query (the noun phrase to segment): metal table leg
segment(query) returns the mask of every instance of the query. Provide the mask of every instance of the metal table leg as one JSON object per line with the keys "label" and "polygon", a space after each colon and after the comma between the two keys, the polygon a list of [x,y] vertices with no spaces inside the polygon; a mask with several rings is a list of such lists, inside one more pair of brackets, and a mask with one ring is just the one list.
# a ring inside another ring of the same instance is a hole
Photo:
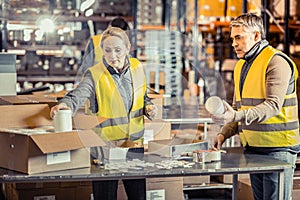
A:
{"label": "metal table leg", "polygon": [[284,171],[282,171],[277,174],[279,174],[278,179],[278,187],[279,185],[278,190],[278,198],[279,200],[283,199],[284,195]]}
{"label": "metal table leg", "polygon": [[233,179],[232,194],[232,200],[237,200],[238,188],[238,174],[233,174]]}

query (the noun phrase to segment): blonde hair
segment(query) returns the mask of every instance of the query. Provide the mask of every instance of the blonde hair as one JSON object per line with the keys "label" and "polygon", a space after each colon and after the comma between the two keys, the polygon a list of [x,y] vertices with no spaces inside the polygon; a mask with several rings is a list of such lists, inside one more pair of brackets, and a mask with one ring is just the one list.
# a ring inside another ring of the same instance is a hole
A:
{"label": "blonde hair", "polygon": [[262,39],[265,39],[265,33],[263,25],[263,21],[261,17],[253,13],[245,13],[247,14],[243,14],[237,17],[233,20],[231,21],[230,26],[231,27],[238,27],[243,26],[250,32],[256,32],[256,31],[260,33]]}
{"label": "blonde hair", "polygon": [[125,31],[120,28],[116,27],[110,27],[108,28],[103,32],[102,37],[100,44],[101,48],[103,48],[103,42],[109,37],[114,36],[120,38],[124,43],[127,48],[130,49],[131,45],[130,41],[128,37],[128,36]]}

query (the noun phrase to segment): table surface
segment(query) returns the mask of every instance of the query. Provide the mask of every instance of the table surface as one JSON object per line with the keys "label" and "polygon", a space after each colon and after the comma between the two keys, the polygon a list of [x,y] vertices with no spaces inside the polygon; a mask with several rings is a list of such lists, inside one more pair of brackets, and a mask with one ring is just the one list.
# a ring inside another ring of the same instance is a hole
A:
{"label": "table surface", "polygon": [[[222,153],[221,157],[221,161],[216,161],[208,163],[196,163],[189,168],[183,167],[175,167],[167,169],[161,169],[157,167],[159,165],[163,162],[173,162],[168,158],[163,158],[153,155],[144,155],[144,161],[138,161],[146,164],[150,164],[153,166],[147,166],[138,168],[124,168],[125,163],[114,163],[120,166],[116,169],[109,170],[93,165],[89,168],[51,172],[48,173],[34,174],[29,175],[0,168],[0,182],[44,182],[67,181],[76,181],[80,180],[82,181],[101,180],[124,179],[149,178],[152,177],[164,177],[187,176],[207,175],[220,174],[218,175],[227,174],[255,173],[271,171],[281,171],[292,166],[284,162],[266,157],[262,155],[254,154],[248,154],[244,153],[242,148],[227,148],[227,153]],[[193,163],[190,160],[188,163]]]}

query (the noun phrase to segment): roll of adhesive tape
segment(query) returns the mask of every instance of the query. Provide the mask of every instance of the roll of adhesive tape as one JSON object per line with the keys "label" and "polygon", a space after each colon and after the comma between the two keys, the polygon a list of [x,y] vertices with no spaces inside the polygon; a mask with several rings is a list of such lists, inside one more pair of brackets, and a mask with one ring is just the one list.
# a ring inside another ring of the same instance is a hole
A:
{"label": "roll of adhesive tape", "polygon": [[72,131],[72,111],[70,110],[60,110],[56,112],[54,116],[54,131],[57,132],[61,132]]}

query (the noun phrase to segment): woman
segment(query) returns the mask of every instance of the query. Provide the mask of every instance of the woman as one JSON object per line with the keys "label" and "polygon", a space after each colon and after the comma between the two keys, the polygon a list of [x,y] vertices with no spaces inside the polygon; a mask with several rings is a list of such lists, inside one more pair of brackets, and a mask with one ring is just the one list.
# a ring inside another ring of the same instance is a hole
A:
{"label": "woman", "polygon": [[[138,145],[143,145],[144,121],[144,115],[151,119],[155,117],[157,109],[146,96],[146,82],[143,68],[138,60],[133,58],[129,58],[130,42],[126,32],[119,28],[115,27],[110,27],[103,32],[102,39],[100,45],[103,52],[103,61],[90,68],[86,71],[82,80],[76,89],[67,94],[64,98],[60,100],[58,104],[51,109],[50,115],[52,118],[59,109],[71,109],[74,113],[89,100],[90,102],[90,110],[97,115],[103,117],[108,118],[108,120],[99,125],[99,134],[102,139],[106,141],[123,141],[130,140],[134,142]],[[93,189],[94,199],[117,199],[117,180],[111,181],[93,181]],[[145,179],[137,180],[123,180],[128,199],[146,199]]]}
{"label": "woman", "polygon": [[[100,45],[101,40],[102,36],[102,32],[101,34],[98,34],[91,37],[86,46],[85,53],[84,51],[83,61],[78,71],[78,75],[82,75],[88,68],[102,61],[103,54]],[[108,27],[118,27],[125,31],[129,31],[130,29],[129,25],[128,24],[125,19],[121,17],[116,17],[118,18],[115,18],[110,22]]]}

